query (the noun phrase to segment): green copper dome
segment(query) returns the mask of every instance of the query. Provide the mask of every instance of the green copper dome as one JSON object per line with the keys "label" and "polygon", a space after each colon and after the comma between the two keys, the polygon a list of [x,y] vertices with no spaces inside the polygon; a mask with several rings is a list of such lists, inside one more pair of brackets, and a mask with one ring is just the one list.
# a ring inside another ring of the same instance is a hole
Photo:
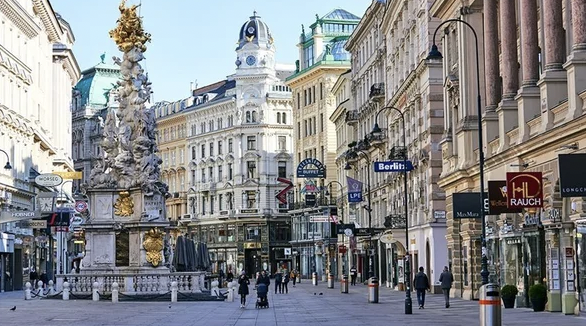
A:
{"label": "green copper dome", "polygon": [[118,80],[121,78],[119,65],[113,64],[108,64],[104,62],[104,55],[101,55],[102,61],[95,66],[83,71],[82,73],[82,77],[75,88],[81,92],[81,104],[84,106],[88,105],[94,107],[103,107],[107,105],[109,96],[108,95],[111,89],[115,87]]}

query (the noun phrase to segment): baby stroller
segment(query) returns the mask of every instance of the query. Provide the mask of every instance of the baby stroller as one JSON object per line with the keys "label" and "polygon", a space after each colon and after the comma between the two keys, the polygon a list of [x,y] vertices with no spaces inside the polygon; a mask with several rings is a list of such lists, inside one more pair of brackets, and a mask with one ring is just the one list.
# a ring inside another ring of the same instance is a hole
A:
{"label": "baby stroller", "polygon": [[257,287],[257,299],[255,307],[258,309],[261,308],[269,308],[269,305],[267,297],[268,291],[268,286],[263,283],[259,283]]}

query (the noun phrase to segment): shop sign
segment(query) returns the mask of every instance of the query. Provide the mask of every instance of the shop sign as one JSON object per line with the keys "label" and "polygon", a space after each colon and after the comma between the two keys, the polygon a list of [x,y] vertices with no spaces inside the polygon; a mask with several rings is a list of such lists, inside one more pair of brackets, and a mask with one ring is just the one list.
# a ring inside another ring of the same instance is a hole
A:
{"label": "shop sign", "polygon": [[507,184],[506,180],[497,180],[493,181],[488,181],[488,188],[489,210],[489,215],[498,215],[504,213],[520,213],[522,210],[522,208],[509,208],[507,202]]}
{"label": "shop sign", "polygon": [[515,238],[507,238],[505,241],[506,244],[509,245],[513,245],[520,244],[522,243],[521,238],[517,237]]}
{"label": "shop sign", "polygon": [[61,185],[63,181],[62,177],[56,174],[48,173],[44,174],[41,174],[35,177],[35,183],[40,186],[51,187]]}
{"label": "shop sign", "polygon": [[581,153],[579,154],[562,154],[558,155],[558,159],[560,179],[560,188],[562,197],[586,197],[586,176],[583,172],[583,168],[586,164],[586,153]]}
{"label": "shop sign", "polygon": [[506,185],[507,189],[507,206],[510,208],[541,208],[543,205],[542,176],[542,172],[508,172],[506,177],[507,183]]}
{"label": "shop sign", "polygon": [[454,193],[452,197],[453,199],[453,215],[454,219],[469,218],[480,218],[481,202],[481,194],[478,192],[466,192],[464,193]]}
{"label": "shop sign", "polygon": [[307,158],[299,163],[297,170],[297,178],[326,178],[326,169],[324,165],[318,160],[314,158]]}
{"label": "shop sign", "polygon": [[524,225],[527,226],[537,226],[541,224],[540,214],[538,213],[533,214],[527,213],[524,216]]}

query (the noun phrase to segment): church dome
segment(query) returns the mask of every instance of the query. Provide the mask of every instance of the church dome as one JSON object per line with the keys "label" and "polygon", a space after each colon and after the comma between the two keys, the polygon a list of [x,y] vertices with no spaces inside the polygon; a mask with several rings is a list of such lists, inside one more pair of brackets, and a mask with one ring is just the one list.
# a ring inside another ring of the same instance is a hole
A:
{"label": "church dome", "polygon": [[243,24],[240,30],[239,35],[238,47],[236,50],[241,49],[245,44],[252,43],[269,48],[273,45],[273,39],[268,26],[260,18],[260,16],[257,16],[255,11],[248,21]]}

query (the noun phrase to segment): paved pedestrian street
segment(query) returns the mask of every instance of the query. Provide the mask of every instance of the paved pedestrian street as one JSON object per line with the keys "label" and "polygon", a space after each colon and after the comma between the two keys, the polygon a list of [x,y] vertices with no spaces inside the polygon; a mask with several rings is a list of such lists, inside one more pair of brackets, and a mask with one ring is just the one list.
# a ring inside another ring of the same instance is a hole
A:
{"label": "paved pedestrian street", "polygon": [[[171,304],[167,302],[121,302],[114,304],[108,301],[93,302],[86,300],[72,300],[68,301],[39,299],[25,301],[23,292],[10,292],[0,293],[0,325],[74,325],[78,326],[93,325],[194,325],[225,326],[274,325],[293,326],[334,325],[338,326],[363,325],[479,325],[478,302],[452,299],[450,309],[444,308],[442,295],[427,295],[425,309],[418,310],[415,296],[413,315],[404,315],[404,293],[381,288],[380,304],[367,304],[367,287],[363,285],[350,287],[350,294],[341,294],[338,283],[335,289],[328,289],[324,282],[315,287],[305,280],[294,288],[290,282],[289,294],[274,294],[274,284],[269,293],[270,309],[254,309],[255,297],[253,290],[245,309],[239,309],[239,297],[232,302],[180,302]],[[582,326],[586,325],[586,316],[566,316],[559,313],[541,312],[537,313],[525,308],[503,309],[503,325],[547,325]],[[9,310],[14,306],[18,308],[14,311]]]}

